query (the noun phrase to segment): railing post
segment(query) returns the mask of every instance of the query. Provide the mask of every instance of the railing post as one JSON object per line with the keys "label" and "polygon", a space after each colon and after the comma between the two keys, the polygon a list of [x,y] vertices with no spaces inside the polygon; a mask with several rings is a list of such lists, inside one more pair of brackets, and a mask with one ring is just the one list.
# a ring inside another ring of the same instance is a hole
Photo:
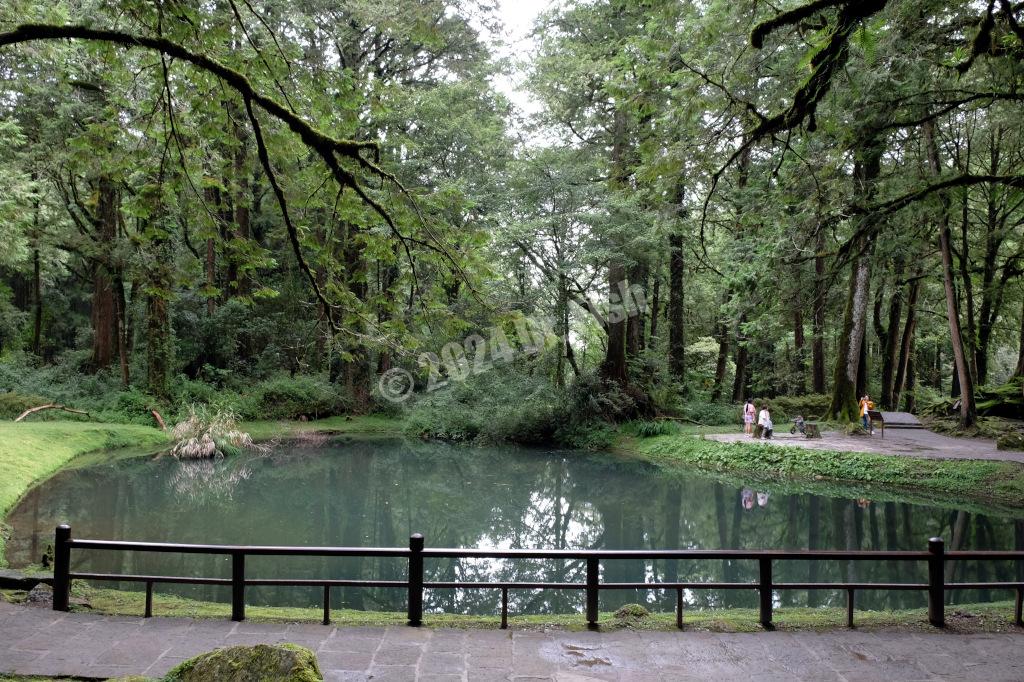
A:
{"label": "railing post", "polygon": [[54,555],[53,602],[53,611],[69,611],[71,581],[70,576],[70,550],[71,530],[69,525],[61,524],[56,527],[55,532]]}
{"label": "railing post", "polygon": [[1016,591],[1015,612],[1015,624],[1019,627],[1024,627],[1024,588],[1018,587]]}
{"label": "railing post", "polygon": [[144,613],[144,618],[152,618],[153,596],[153,592],[154,584],[151,580],[146,582],[145,604]]}
{"label": "railing post", "polygon": [[323,619],[322,621],[323,625],[330,625],[331,597],[331,590],[330,585],[326,584],[323,587]]}
{"label": "railing post", "polygon": [[944,601],[945,595],[944,572],[944,540],[940,537],[929,538],[928,547],[929,554],[928,561],[928,617],[931,625],[941,628],[945,626],[944,617]]}
{"label": "railing post", "polygon": [[767,629],[772,627],[772,598],[773,594],[772,571],[772,560],[769,558],[759,558],[759,570],[760,624]]}
{"label": "railing post", "polygon": [[408,626],[420,626],[422,621],[423,601],[424,564],[422,552],[424,547],[424,538],[422,534],[415,533],[410,536],[410,552],[408,574]]}
{"label": "railing post", "polygon": [[501,587],[501,629],[507,629],[508,625],[507,619],[508,617],[508,587]]}
{"label": "railing post", "polygon": [[232,614],[231,619],[234,621],[243,621],[245,618],[245,554],[242,552],[234,552],[232,555]]}
{"label": "railing post", "polygon": [[586,571],[586,616],[589,629],[595,629],[598,627],[597,623],[599,616],[599,559],[596,557],[587,558]]}
{"label": "railing post", "polygon": [[683,589],[679,586],[676,590],[676,625],[678,629],[682,630],[684,626],[683,619],[684,600],[683,599]]}

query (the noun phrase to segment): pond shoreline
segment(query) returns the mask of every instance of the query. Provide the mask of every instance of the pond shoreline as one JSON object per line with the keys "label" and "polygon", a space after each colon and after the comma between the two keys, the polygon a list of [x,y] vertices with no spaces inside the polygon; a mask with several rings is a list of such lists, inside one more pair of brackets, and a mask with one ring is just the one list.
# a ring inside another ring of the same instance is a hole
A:
{"label": "pond shoreline", "polygon": [[[767,482],[791,491],[812,489],[826,483],[838,487],[848,496],[885,500],[892,496],[911,497],[925,503],[1014,516],[1024,509],[1024,465],[1004,461],[940,460],[857,452],[836,452],[806,448],[779,447],[765,448],[756,443],[725,443],[703,438],[699,429],[684,433],[640,438],[620,435],[606,452],[611,456],[647,462],[667,471],[694,468],[730,482]],[[139,454],[153,454],[167,445],[167,435],[153,428],[136,425],[47,421],[0,425],[0,469],[17,473],[0,492],[0,519],[4,518],[28,491],[61,470],[96,457],[106,459],[110,450],[120,453],[136,448]],[[334,417],[311,422],[267,421],[244,423],[244,428],[258,441],[302,439],[320,435],[405,436],[399,419],[378,415]],[[5,528],[0,521],[0,567],[5,567]]]}

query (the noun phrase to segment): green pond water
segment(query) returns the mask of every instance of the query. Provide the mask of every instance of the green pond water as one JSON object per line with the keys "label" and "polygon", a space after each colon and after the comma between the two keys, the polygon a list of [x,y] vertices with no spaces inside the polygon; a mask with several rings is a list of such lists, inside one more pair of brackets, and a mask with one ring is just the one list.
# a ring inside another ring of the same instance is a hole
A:
{"label": "green pond water", "polygon": [[[66,470],[31,491],[6,520],[14,528],[7,555],[13,567],[40,561],[57,523],[70,522],[75,537],[190,543],[373,546],[406,546],[411,532],[423,532],[430,547],[653,549],[720,548],[925,549],[928,536],[942,535],[950,549],[1011,549],[1024,547],[1024,519],[895,501],[876,501],[810,493],[786,494],[771,485],[726,485],[698,473],[668,475],[649,465],[619,460],[610,455],[514,448],[471,448],[387,439],[338,439],[315,445],[282,445],[267,455],[247,455],[213,461],[179,462],[169,458],[131,458]],[[230,577],[230,559],[218,556],[75,551],[72,568],[77,571],[217,577]],[[401,559],[248,557],[246,577],[404,579],[406,565]],[[427,560],[428,580],[583,581],[584,565],[573,561]],[[756,561],[604,561],[601,580],[612,582],[676,580],[755,581]],[[833,581],[924,582],[924,563],[782,561],[775,564],[775,581]],[[498,590],[428,590],[425,607],[436,612],[490,614],[500,609]],[[581,591],[512,591],[509,606],[513,613],[570,613],[582,609]],[[404,610],[405,593],[399,589],[335,588],[333,606],[375,610]],[[320,588],[247,587],[249,604],[305,606],[320,605]],[[951,562],[947,570],[956,581],[1024,579],[1024,564]],[[756,606],[755,591],[694,590],[685,596],[689,607]],[[668,611],[674,606],[674,592],[602,591],[602,610],[635,601]],[[898,608],[924,605],[922,592],[858,592],[858,608]],[[783,591],[776,594],[779,604],[807,605],[844,604],[845,593]],[[228,602],[229,588],[216,586],[159,585],[157,591]],[[959,602],[1011,598],[1010,592],[972,590],[952,593]],[[104,583],[128,589],[142,589],[138,584]]]}

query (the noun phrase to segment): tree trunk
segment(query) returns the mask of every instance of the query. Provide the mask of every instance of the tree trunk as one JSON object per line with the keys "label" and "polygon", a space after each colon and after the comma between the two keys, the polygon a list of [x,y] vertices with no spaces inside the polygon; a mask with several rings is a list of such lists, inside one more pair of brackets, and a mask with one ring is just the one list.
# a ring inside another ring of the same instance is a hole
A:
{"label": "tree trunk", "polygon": [[683,237],[678,234],[671,234],[668,239],[669,243],[669,321],[669,367],[671,375],[679,382],[685,382],[685,340],[684,317],[684,270]]}
{"label": "tree trunk", "polygon": [[654,278],[653,287],[651,311],[650,333],[650,337],[654,338],[657,337],[658,318],[660,311],[660,277],[656,274]]}
{"label": "tree trunk", "polygon": [[93,278],[93,289],[91,319],[93,331],[92,358],[92,368],[97,369],[107,368],[112,364],[117,346],[117,329],[114,296],[109,259],[114,250],[117,231],[119,207],[119,197],[113,182],[109,177],[103,176],[98,181],[97,225],[98,235],[97,253],[101,256],[92,264]]}
{"label": "tree trunk", "polygon": [[[627,311],[628,316],[626,322],[627,359],[632,360],[638,357],[640,352],[643,348],[644,319],[641,310],[634,309],[630,304]],[[647,266],[642,263],[637,263],[630,270],[627,284],[631,287],[637,284],[645,283],[647,278]],[[627,309],[627,301],[623,301],[623,306]]]}
{"label": "tree trunk", "polygon": [[892,392],[889,409],[898,410],[904,387],[910,383],[908,379],[912,355],[912,341],[916,325],[916,311],[917,301],[920,289],[920,276],[915,276],[914,280],[910,283],[907,304],[906,322],[904,326],[899,351],[892,388]]}
{"label": "tree trunk", "polygon": [[600,369],[601,376],[606,380],[624,384],[628,382],[628,373],[626,355],[626,326],[625,303],[620,300],[620,292],[625,289],[621,286],[625,279],[625,269],[619,263],[611,263],[608,267],[609,312],[607,316],[607,326],[608,340],[605,358]]}
{"label": "tree trunk", "polygon": [[[863,342],[866,333],[870,278],[870,254],[872,245],[870,239],[859,237],[855,245],[851,274],[842,330],[833,373],[833,392],[828,414],[839,421],[855,421],[858,415],[857,402],[857,386]],[[868,201],[874,193],[874,186],[880,172],[880,165],[883,149],[878,140],[869,140],[858,152],[854,173],[854,194],[860,203]],[[858,225],[858,230],[876,217],[864,216]]]}
{"label": "tree trunk", "polygon": [[40,257],[38,245],[33,250],[33,323],[32,350],[33,354],[40,356],[42,351],[41,344],[41,333],[43,310]]}
{"label": "tree trunk", "polygon": [[120,367],[123,388],[127,389],[130,384],[130,380],[126,333],[126,306],[124,292],[123,282],[120,277],[114,282],[115,292],[116,318],[117,324],[117,342]]}
{"label": "tree trunk", "polygon": [[900,348],[899,343],[899,324],[902,317],[902,294],[899,280],[902,274],[903,268],[902,259],[897,259],[895,266],[896,281],[889,304],[887,324],[884,337],[881,382],[881,394],[880,399],[881,405],[888,409],[895,409],[895,378]]}
{"label": "tree trunk", "polygon": [[824,394],[826,389],[825,380],[824,336],[826,295],[825,268],[825,251],[824,230],[819,226],[817,235],[816,252],[814,260],[815,270],[814,296],[813,303],[812,352],[812,391],[817,394]]}
{"label": "tree trunk", "polygon": [[855,258],[850,279],[842,332],[833,373],[833,386],[832,397],[828,414],[838,421],[855,421],[857,416],[857,385],[861,354],[861,347],[865,338],[869,279],[869,258],[865,252]]}
{"label": "tree trunk", "polygon": [[[616,251],[610,259],[607,268],[609,311],[607,322],[608,341],[604,360],[599,370],[600,374],[605,380],[623,384],[628,383],[628,367],[626,357],[626,301],[621,300],[621,293],[625,291],[626,272],[622,254]],[[626,111],[620,107],[615,110],[611,155],[611,188],[613,192],[626,190],[628,177],[625,156],[627,142],[626,135]]]}
{"label": "tree trunk", "polygon": [[977,356],[977,335],[974,308],[973,283],[969,271],[969,247],[968,230],[969,224],[967,194],[965,190],[962,201],[961,240],[962,238],[961,250],[958,256],[962,290],[964,295],[964,307],[966,311],[966,329],[964,334],[965,350],[968,369],[974,385],[978,385]]}
{"label": "tree trunk", "polygon": [[1022,305],[1022,312],[1021,312],[1018,362],[1014,372],[1014,376],[1024,376],[1024,305]]}
{"label": "tree trunk", "polygon": [[[959,421],[961,429],[971,426],[976,422],[974,388],[962,336],[955,289],[948,211],[949,204],[948,197],[943,193],[941,211],[938,218],[940,251],[942,258],[943,280],[946,302],[946,309],[954,357],[954,371],[957,375],[961,391],[960,417]],[[941,174],[941,164],[937,145],[934,136],[934,124],[930,120],[922,126],[928,153],[930,170],[933,177],[938,178]]]}
{"label": "tree trunk", "polygon": [[798,304],[794,309],[794,370],[797,375],[797,379],[795,387],[795,391],[797,395],[804,395],[806,392],[806,344],[804,332],[804,324],[803,311]]}
{"label": "tree trunk", "polygon": [[205,264],[207,291],[207,316],[212,316],[216,308],[216,295],[213,293],[216,289],[216,261],[215,240],[209,237],[206,241],[206,260]]}
{"label": "tree trunk", "polygon": [[749,355],[748,349],[745,341],[742,337],[742,328],[746,321],[746,313],[740,315],[737,325],[737,345],[735,359],[735,365],[736,365],[732,396],[733,402],[738,402],[742,403],[748,396],[746,396],[746,389]]}
{"label": "tree trunk", "polygon": [[719,350],[716,363],[715,376],[711,397],[712,402],[716,402],[721,399],[722,391],[727,368],[729,349],[729,333],[727,325],[720,320],[716,325],[716,335],[719,346]]}

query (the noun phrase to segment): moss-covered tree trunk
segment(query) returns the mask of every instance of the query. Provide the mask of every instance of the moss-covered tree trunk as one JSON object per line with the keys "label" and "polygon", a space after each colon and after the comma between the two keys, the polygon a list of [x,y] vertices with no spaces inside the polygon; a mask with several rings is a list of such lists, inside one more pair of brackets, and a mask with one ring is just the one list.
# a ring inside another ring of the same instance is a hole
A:
{"label": "moss-covered tree trunk", "polygon": [[[852,267],[842,327],[833,372],[833,389],[828,415],[839,421],[854,421],[858,418],[857,399],[858,379],[867,324],[870,280],[870,263],[872,243],[870,238],[863,236],[866,228],[876,217],[869,215],[862,216],[856,227],[856,235],[852,250]],[[874,194],[875,184],[879,176],[883,147],[880,140],[868,137],[857,150],[854,171],[854,196],[858,203],[865,205]]]}
{"label": "moss-covered tree trunk", "polygon": [[869,290],[870,261],[867,252],[863,252],[855,258],[850,279],[841,335],[833,373],[833,387],[829,413],[832,418],[841,421],[856,421],[858,414],[857,402],[858,398],[856,393],[862,346],[864,340],[867,317],[867,306]]}

